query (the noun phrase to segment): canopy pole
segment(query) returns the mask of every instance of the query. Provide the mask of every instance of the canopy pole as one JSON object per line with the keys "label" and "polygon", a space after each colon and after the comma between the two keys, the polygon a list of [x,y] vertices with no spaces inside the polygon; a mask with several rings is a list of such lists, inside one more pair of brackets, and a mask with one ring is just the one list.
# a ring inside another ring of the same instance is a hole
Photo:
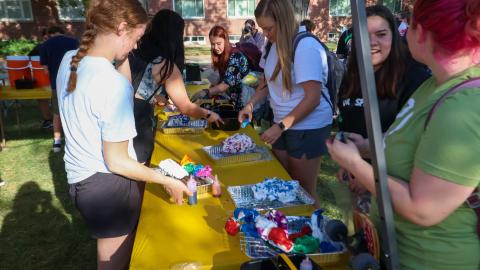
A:
{"label": "canopy pole", "polygon": [[376,196],[381,221],[379,231],[381,236],[382,254],[385,265],[389,270],[399,269],[394,222],[390,193],[388,187],[386,164],[383,146],[383,138],[379,114],[379,110],[375,80],[371,58],[370,46],[365,6],[365,0],[351,0],[353,31],[354,29],[354,39],[359,72],[363,99],[364,99],[364,110],[368,137],[369,141],[375,180],[377,197]]}

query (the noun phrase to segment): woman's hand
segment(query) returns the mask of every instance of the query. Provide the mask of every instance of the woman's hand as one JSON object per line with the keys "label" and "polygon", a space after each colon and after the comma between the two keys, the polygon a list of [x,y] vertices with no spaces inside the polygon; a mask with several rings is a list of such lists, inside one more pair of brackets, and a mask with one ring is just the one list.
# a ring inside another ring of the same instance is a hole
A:
{"label": "woman's hand", "polygon": [[331,157],[340,167],[344,168],[348,171],[352,171],[350,169],[355,162],[362,160],[358,149],[354,143],[349,138],[346,143],[342,143],[342,142],[333,138],[329,138],[331,139],[327,139],[326,144]]}
{"label": "woman's hand", "polygon": [[368,139],[363,137],[362,135],[355,133],[348,133],[348,139],[350,139],[357,147],[362,157],[367,158],[370,156],[370,152],[369,143]]}
{"label": "woman's hand", "polygon": [[347,183],[349,188],[351,192],[358,194],[364,193],[364,192],[368,190],[360,183],[356,180],[354,176],[349,173],[348,171],[343,168],[340,168],[336,174],[336,178],[340,181]]}
{"label": "woman's hand", "polygon": [[183,182],[180,181],[170,177],[166,177],[168,178],[168,182],[164,184],[165,187],[167,191],[173,199],[176,204],[181,205],[183,204],[183,193],[184,193],[188,196],[192,196],[192,193]]}
{"label": "woman's hand", "polygon": [[272,144],[276,142],[283,132],[283,131],[279,126],[278,124],[274,124],[261,135],[261,139],[266,143],[268,144]]}
{"label": "woman's hand", "polygon": [[255,106],[251,103],[247,103],[245,107],[239,112],[238,117],[238,121],[241,123],[243,123],[245,119],[248,119],[251,123],[253,116],[253,106]]}
{"label": "woman's hand", "polygon": [[211,113],[209,117],[207,119],[208,122],[210,123],[214,123],[218,126],[216,127],[219,127],[221,122],[221,124],[224,124],[224,122],[218,114],[214,112],[209,112]]}

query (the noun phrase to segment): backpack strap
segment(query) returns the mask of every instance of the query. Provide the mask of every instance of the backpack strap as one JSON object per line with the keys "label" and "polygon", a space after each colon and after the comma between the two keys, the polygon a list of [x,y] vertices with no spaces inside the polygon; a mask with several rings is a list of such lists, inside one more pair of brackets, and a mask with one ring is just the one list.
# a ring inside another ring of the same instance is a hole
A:
{"label": "backpack strap", "polygon": [[[320,43],[327,53],[329,52],[328,48],[324,43],[320,41],[318,37],[307,31],[303,31],[296,34],[294,40],[294,44],[292,56],[292,61],[294,64],[296,50],[301,40],[305,38],[310,37],[314,38],[318,43]],[[334,115],[336,115],[336,111],[334,108],[334,106],[331,101],[326,95],[322,89],[321,94],[322,96],[327,102],[331,108]],[[327,54],[327,58],[328,60],[328,56]]]}
{"label": "backpack strap", "polygon": [[424,129],[425,131],[430,121],[434,114],[438,109],[445,101],[448,97],[464,89],[472,87],[480,87],[480,78],[474,78],[467,80],[455,86],[443,94],[434,104],[428,113],[427,118],[424,125]]}
{"label": "backpack strap", "polygon": [[[443,94],[434,104],[430,110],[427,116],[424,126],[424,131],[426,128],[434,114],[438,109],[445,101],[448,97],[456,93],[461,91],[461,90],[473,87],[480,87],[480,78],[472,78],[457,85],[452,88]],[[477,234],[480,238],[480,191],[478,186],[468,198],[467,197],[466,204],[476,213],[477,217]]]}
{"label": "backpack strap", "polygon": [[273,43],[269,41],[268,41],[265,47],[265,53],[263,59],[265,60],[267,59],[271,49]]}

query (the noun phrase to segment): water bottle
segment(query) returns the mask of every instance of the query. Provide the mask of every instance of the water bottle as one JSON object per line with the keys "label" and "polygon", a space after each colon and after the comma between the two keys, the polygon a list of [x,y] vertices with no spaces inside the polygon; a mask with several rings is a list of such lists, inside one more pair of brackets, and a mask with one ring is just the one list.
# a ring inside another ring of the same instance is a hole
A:
{"label": "water bottle", "polygon": [[311,262],[307,256],[301,263],[300,266],[299,270],[312,270],[313,268],[313,266]]}
{"label": "water bottle", "polygon": [[192,193],[192,195],[190,196],[188,196],[188,204],[191,205],[196,205],[197,203],[197,184],[195,180],[194,180],[192,176],[190,176],[190,178],[187,182],[187,187]]}

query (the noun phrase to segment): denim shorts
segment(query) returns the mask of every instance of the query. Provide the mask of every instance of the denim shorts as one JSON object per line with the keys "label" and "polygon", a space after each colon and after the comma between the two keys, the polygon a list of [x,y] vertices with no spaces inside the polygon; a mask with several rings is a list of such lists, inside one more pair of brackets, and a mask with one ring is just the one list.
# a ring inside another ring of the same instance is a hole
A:
{"label": "denim shorts", "polygon": [[129,234],[135,229],[139,219],[142,198],[139,183],[116,174],[106,173],[96,173],[86,179],[74,184],[70,184],[70,197],[86,223],[87,228],[94,239],[117,237]]}
{"label": "denim shorts", "polygon": [[324,155],[328,152],[325,144],[325,140],[330,136],[331,124],[322,128],[317,129],[297,130],[288,130],[282,133],[282,134],[272,146],[273,150],[280,150],[287,151],[289,156],[300,160],[305,153],[307,159],[313,159]]}

